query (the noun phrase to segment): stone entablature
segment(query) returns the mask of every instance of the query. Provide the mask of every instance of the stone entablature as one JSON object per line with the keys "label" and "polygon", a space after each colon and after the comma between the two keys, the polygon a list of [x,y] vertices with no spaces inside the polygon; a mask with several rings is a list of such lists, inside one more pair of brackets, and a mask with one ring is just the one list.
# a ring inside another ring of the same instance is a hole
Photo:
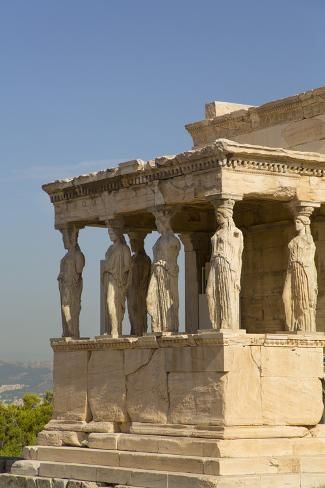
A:
{"label": "stone entablature", "polygon": [[[43,189],[48,193],[55,208],[55,222],[57,227],[74,222],[80,225],[105,225],[105,221],[118,215],[144,211],[150,212],[150,208],[163,204],[182,205],[200,203],[206,203],[206,194],[211,191],[222,193],[241,193],[243,198],[270,199],[288,201],[294,198],[321,201],[325,200],[325,181],[322,180],[325,174],[325,155],[316,153],[301,152],[282,149],[248,145],[226,140],[219,140],[199,149],[185,152],[174,156],[162,157],[143,163],[139,163],[136,172],[132,163],[129,174],[122,174],[120,167],[67,180],[58,181],[43,185]],[[310,177],[316,178],[310,182]]]}
{"label": "stone entablature", "polygon": [[[294,147],[300,144],[317,141],[325,138],[325,86],[297,95],[274,101],[255,107],[246,106],[219,116],[214,101],[206,105],[206,119],[202,121],[191,123],[185,126],[193,139],[194,147],[201,146],[219,138],[226,138],[238,140],[238,136],[242,142],[256,142],[250,140],[251,134],[261,131],[269,131],[270,146]],[[274,131],[272,135],[269,130],[278,125],[288,126],[288,131],[284,134],[287,144],[273,140],[280,136]],[[266,132],[261,132],[261,136],[265,137]],[[294,123],[304,121],[299,126]],[[299,137],[296,131],[299,127]]]}

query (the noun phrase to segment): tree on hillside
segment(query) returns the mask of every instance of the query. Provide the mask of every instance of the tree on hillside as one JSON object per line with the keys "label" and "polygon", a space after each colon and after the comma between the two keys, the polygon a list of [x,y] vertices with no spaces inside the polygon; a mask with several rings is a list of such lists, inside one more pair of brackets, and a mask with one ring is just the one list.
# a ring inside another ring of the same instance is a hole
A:
{"label": "tree on hillside", "polygon": [[27,445],[32,445],[36,443],[37,435],[51,418],[53,409],[52,404],[52,396],[51,392],[46,392],[43,399],[37,395],[32,393],[28,393],[24,395],[22,405],[8,404],[0,403],[0,455],[7,456],[21,456],[23,447]]}

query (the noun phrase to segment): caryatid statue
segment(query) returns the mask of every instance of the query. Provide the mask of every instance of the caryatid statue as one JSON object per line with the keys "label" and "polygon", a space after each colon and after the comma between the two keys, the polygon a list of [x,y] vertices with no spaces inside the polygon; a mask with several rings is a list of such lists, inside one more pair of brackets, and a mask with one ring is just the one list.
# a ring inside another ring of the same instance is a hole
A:
{"label": "caryatid statue", "polygon": [[235,330],[240,328],[239,304],[241,272],[242,267],[243,237],[242,233],[235,225],[233,218],[233,208],[236,200],[230,199],[220,199],[212,201],[215,208],[217,226],[217,230],[211,239],[212,249],[210,264],[210,268],[206,290],[210,320],[213,329],[231,329]]}
{"label": "caryatid statue", "polygon": [[79,321],[81,306],[81,297],[83,285],[82,274],[85,263],[85,258],[78,244],[78,228],[72,224],[60,229],[62,233],[64,246],[67,251],[66,255],[62,259],[60,265],[60,271],[58,278],[59,289],[60,293],[63,337],[71,337],[76,339],[80,337],[79,325]]}
{"label": "caryatid statue", "polygon": [[168,207],[158,207],[153,210],[158,231],[161,235],[156,242],[153,248],[153,261],[152,270],[147,297],[147,309],[151,319],[152,332],[178,332],[179,326],[179,316],[178,318],[179,306],[178,279],[179,271],[177,260],[181,247],[180,242],[173,232],[171,226],[171,218],[173,214],[173,210]]}
{"label": "caryatid statue", "polygon": [[108,249],[106,253],[102,277],[103,283],[105,310],[106,321],[105,319],[106,334],[110,334],[114,337],[118,337],[122,335],[122,323],[125,312],[125,305],[129,276],[131,265],[131,252],[125,241],[123,233],[123,221],[116,219],[107,221],[108,229],[108,233],[110,238],[113,243]]}
{"label": "caryatid statue", "polygon": [[138,231],[128,233],[130,241],[131,249],[133,253],[131,260],[131,267],[127,295],[128,313],[131,326],[131,335],[142,336],[147,330],[147,310],[146,301],[151,271],[151,261],[144,248],[144,240],[146,233]]}
{"label": "caryatid statue", "polygon": [[316,312],[318,288],[317,283],[317,272],[315,262],[315,252],[316,248],[314,242],[310,229],[310,218],[314,208],[311,206],[301,207],[296,209],[295,218],[295,224],[297,235],[290,241],[288,246],[289,252],[288,265],[283,294],[283,299],[285,312],[286,330],[294,332],[299,331],[311,332],[316,331]]}

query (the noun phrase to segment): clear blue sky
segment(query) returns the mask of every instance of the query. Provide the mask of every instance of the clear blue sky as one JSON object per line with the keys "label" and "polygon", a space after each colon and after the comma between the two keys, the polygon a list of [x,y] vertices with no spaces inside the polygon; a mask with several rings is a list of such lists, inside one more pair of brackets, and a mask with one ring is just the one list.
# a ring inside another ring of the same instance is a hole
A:
{"label": "clear blue sky", "polygon": [[[214,99],[252,104],[258,104],[320,86],[325,84],[325,0],[204,0],[200,2],[191,0],[0,0],[0,172],[2,229],[0,244],[0,318],[1,327],[0,359],[22,360],[47,359],[50,355],[47,339],[61,334],[56,276],[63,251],[59,233],[53,229],[53,212],[47,197],[40,189],[41,184],[60,177],[71,176],[111,166],[118,161],[176,152],[190,148],[192,142],[183,127],[185,123],[203,118],[205,103]],[[82,318],[82,335],[95,335],[99,332],[98,263],[109,245],[105,231],[92,229],[81,232],[81,245],[87,260]]]}

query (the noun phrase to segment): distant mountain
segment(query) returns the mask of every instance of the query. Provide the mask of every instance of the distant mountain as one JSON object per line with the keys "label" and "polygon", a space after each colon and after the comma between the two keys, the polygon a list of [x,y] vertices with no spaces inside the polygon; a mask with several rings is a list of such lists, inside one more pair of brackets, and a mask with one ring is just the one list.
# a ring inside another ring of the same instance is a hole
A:
{"label": "distant mountain", "polygon": [[50,363],[40,362],[27,363],[15,362],[10,362],[0,361],[0,401],[8,403],[20,400],[26,392],[31,392],[41,394],[47,390],[52,390],[52,371]]}

